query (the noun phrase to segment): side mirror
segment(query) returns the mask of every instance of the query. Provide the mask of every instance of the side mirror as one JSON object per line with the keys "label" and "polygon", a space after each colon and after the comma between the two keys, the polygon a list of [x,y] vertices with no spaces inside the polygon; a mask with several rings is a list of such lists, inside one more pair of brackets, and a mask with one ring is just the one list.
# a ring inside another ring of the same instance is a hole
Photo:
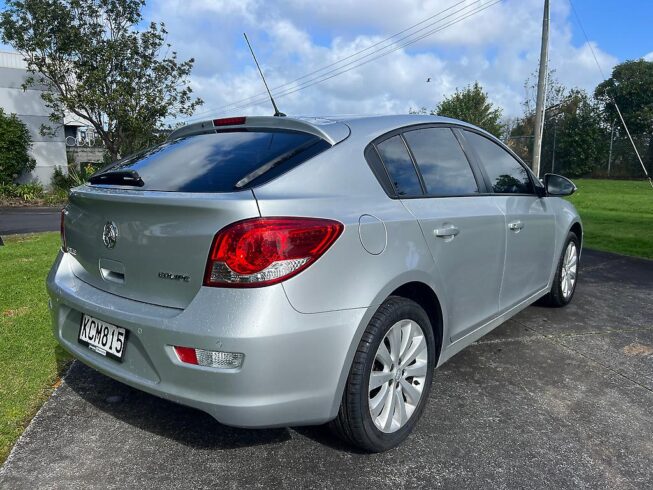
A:
{"label": "side mirror", "polygon": [[560,175],[548,173],[544,177],[544,185],[548,196],[568,196],[574,193],[577,189],[574,183],[569,179]]}

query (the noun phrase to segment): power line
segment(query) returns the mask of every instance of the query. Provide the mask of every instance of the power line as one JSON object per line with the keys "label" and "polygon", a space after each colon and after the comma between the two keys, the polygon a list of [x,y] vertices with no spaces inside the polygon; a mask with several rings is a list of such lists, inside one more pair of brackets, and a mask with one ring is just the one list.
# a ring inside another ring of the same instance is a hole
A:
{"label": "power line", "polygon": [[[653,190],[653,180],[649,174],[645,166],[626,123],[621,111],[615,99],[608,93],[607,88],[605,93],[614,105],[620,120],[625,130],[645,175]],[[599,62],[594,49],[584,28],[577,11],[572,1],[573,0],[569,0],[573,13],[590,49],[596,64],[604,80],[607,79]]]}
{"label": "power line", "polygon": [[[403,43],[397,46],[389,46],[376,51],[373,55],[390,47],[392,48],[360,63],[355,64],[351,62],[338,68],[313,79],[305,82],[297,87],[275,94],[275,97],[280,98],[291,94],[317,84],[322,83],[328,80],[369,63],[403,48],[413,44],[425,38],[443,30],[464,20],[502,1],[503,0],[493,0],[473,10],[452,20],[446,24],[430,30],[416,38]],[[230,108],[227,113],[239,111],[252,106],[258,105],[265,101],[261,98],[250,103]],[[368,55],[356,61],[359,61],[372,55]],[[326,76],[335,71],[336,73]],[[343,69],[352,64],[349,68]]]}
{"label": "power line", "polygon": [[[277,90],[286,87],[317,73],[368,51],[406,32],[411,30],[420,25],[425,23],[434,18],[454,8],[459,5],[467,2],[467,0],[462,0],[457,3],[425,19],[402,30],[367,47],[352,54],[321,67],[300,77],[272,88],[272,90]],[[265,91],[252,96],[244,98],[216,108],[202,111],[197,114],[203,114],[210,112],[219,111],[241,103],[246,102],[265,94]]]}
{"label": "power line", "polygon": [[[398,39],[394,40],[392,44],[376,49],[369,53],[319,75],[312,77],[295,87],[286,89],[280,94],[275,94],[278,98],[327,80],[391,53],[410,45],[483,10],[501,1],[502,0],[494,0],[480,6],[475,6],[473,10],[451,21],[443,26],[431,29],[435,25],[469,8],[467,5],[413,32]],[[294,84],[297,80],[305,79],[314,74],[353,58],[410,30],[433,19],[465,2],[463,1],[453,5],[424,20],[362,50],[287,83],[274,88],[273,91]],[[261,94],[241,100],[244,102],[249,100],[252,103],[240,104],[236,102],[217,108],[215,112],[223,110],[231,112],[259,104],[263,100],[260,96],[265,94]],[[431,28],[417,38],[412,38],[417,34]],[[199,113],[214,112],[213,109]],[[194,117],[186,121],[200,119]],[[363,59],[373,57],[361,63]],[[328,76],[334,72],[334,76]]]}

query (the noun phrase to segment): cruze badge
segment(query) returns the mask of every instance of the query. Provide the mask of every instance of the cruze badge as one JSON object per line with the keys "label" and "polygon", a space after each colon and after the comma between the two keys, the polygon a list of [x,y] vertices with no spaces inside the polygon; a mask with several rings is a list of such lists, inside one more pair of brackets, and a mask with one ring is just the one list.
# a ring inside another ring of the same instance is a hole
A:
{"label": "cruze badge", "polygon": [[110,249],[114,248],[118,237],[118,229],[115,223],[111,222],[107,222],[104,226],[102,235],[102,239],[105,246]]}
{"label": "cruze badge", "polygon": [[162,279],[166,279],[178,281],[189,282],[191,278],[190,275],[182,274],[177,274],[166,272],[159,272],[158,277]]}

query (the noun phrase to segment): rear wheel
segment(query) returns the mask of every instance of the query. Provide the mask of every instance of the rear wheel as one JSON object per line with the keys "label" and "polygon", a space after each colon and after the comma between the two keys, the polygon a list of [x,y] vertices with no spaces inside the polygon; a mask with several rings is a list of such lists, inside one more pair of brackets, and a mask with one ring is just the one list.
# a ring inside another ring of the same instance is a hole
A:
{"label": "rear wheel", "polygon": [[377,311],[371,320],[360,342],[350,371],[338,416],[332,423],[333,428],[345,441],[371,452],[381,452],[396,446],[408,437],[420,417],[428,398],[435,362],[435,345],[432,327],[425,311],[414,301],[399,297],[390,297]]}
{"label": "rear wheel", "polygon": [[565,306],[571,302],[576,288],[578,274],[580,246],[578,238],[575,233],[569,232],[562,254],[560,258],[552,286],[551,290],[544,298],[544,302],[550,306],[561,307]]}

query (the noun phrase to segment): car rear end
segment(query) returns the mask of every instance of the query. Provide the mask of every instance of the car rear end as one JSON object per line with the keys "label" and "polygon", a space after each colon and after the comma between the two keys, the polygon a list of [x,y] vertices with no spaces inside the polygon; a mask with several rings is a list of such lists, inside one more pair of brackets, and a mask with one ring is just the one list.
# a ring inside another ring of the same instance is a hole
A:
{"label": "car rear end", "polygon": [[327,308],[320,312],[300,313],[290,302],[281,282],[301,273],[338,246],[341,235],[356,233],[331,216],[303,215],[300,201],[298,211],[263,217],[254,190],[311,160],[321,158],[350,134],[346,124],[328,122],[324,126],[288,118],[233,118],[194,124],[173,134],[165,144],[114,164],[92,177],[91,184],[75,189],[62,215],[62,248],[47,279],[54,333],[62,346],[80,360],[113,378],[156,395],[204,410],[225,424],[252,427],[321,423],[333,417],[341,374],[353,337],[367,310]]}

